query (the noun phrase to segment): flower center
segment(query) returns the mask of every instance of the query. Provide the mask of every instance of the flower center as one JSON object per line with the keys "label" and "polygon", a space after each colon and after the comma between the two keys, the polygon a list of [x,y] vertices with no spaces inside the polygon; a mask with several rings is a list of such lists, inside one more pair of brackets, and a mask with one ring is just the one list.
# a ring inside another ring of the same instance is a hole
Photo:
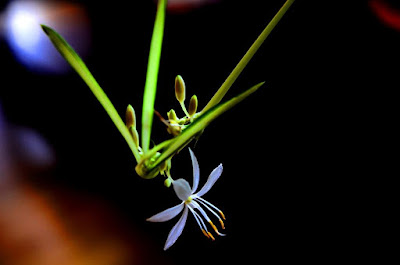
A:
{"label": "flower center", "polygon": [[188,204],[192,201],[192,197],[190,195],[185,202],[187,204]]}

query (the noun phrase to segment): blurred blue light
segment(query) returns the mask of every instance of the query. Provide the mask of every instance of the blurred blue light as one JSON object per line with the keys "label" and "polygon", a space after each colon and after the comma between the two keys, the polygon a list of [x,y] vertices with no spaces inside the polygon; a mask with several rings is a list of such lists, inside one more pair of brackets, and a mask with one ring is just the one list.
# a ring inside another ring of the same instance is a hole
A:
{"label": "blurred blue light", "polygon": [[88,20],[83,9],[75,5],[64,2],[59,2],[55,3],[46,1],[20,0],[11,2],[5,12],[3,29],[7,40],[17,60],[30,69],[36,72],[57,73],[62,73],[69,69],[68,65],[58,53],[41,29],[40,24],[45,24],[54,28],[62,34],[74,47],[82,56],[87,52],[89,44],[89,37],[90,33],[88,24]]}

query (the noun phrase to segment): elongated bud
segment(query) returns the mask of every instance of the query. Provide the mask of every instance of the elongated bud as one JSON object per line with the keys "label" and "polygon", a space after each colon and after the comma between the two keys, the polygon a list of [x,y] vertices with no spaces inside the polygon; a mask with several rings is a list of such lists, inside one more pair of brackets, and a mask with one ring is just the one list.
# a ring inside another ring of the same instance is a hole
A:
{"label": "elongated bud", "polygon": [[183,103],[185,99],[185,91],[186,89],[185,84],[183,78],[179,75],[178,74],[175,80],[175,92],[177,100],[181,103]]}
{"label": "elongated bud", "polygon": [[191,117],[196,113],[198,104],[198,100],[196,95],[193,95],[190,100],[188,111],[190,117]]}
{"label": "elongated bud", "polygon": [[131,135],[136,146],[137,147],[139,147],[139,137],[138,133],[136,129],[136,117],[134,109],[131,105],[128,105],[126,112],[126,125]]}
{"label": "elongated bud", "polygon": [[178,118],[175,111],[172,109],[171,109],[167,114],[169,120],[172,121],[178,121]]}
{"label": "elongated bud", "polygon": [[126,125],[128,128],[132,127],[136,128],[136,117],[135,112],[132,106],[130,105],[128,105],[126,112]]}
{"label": "elongated bud", "polygon": [[139,147],[139,135],[135,127],[133,126],[129,127],[128,128],[128,129],[131,135],[136,146],[137,147]]}

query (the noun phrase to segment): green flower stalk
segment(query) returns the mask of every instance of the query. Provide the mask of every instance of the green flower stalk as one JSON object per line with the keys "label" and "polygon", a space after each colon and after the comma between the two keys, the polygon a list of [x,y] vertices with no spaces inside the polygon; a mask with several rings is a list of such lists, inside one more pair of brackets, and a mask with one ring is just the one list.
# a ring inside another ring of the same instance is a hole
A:
{"label": "green flower stalk", "polygon": [[[159,174],[170,177],[171,160],[176,153],[184,148],[194,139],[199,136],[210,123],[227,111],[258,90],[265,82],[259,83],[238,95],[222,103],[223,98],[268,36],[295,0],[287,0],[282,7],[263,31],[214,95],[202,110],[198,113],[198,100],[196,96],[192,96],[187,109],[184,103],[186,96],[186,88],[182,77],[178,75],[175,81],[175,94],[185,115],[180,119],[172,108],[168,113],[166,121],[159,112],[155,112],[154,107],[164,31],[167,0],[159,0],[158,4],[153,33],[150,46],[144,92],[142,111],[140,142],[136,121],[136,115],[133,107],[129,105],[126,111],[126,122],[124,123],[112,103],[75,50],[55,30],[45,25],[41,25],[44,31],[60,53],[85,82],[103,107],[129,146],[137,163],[135,169],[139,176],[146,179],[151,179]],[[167,130],[173,137],[150,148],[150,141],[154,114],[167,126]],[[167,181],[166,186],[172,185]]]}

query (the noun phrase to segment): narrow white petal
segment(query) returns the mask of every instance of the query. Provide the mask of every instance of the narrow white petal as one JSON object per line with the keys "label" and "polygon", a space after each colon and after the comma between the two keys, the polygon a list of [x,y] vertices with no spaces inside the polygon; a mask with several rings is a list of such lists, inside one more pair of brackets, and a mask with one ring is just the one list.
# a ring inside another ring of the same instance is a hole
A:
{"label": "narrow white petal", "polygon": [[164,222],[169,220],[173,218],[179,214],[182,210],[184,206],[184,205],[183,201],[182,203],[173,207],[167,209],[145,220],[152,222]]}
{"label": "narrow white petal", "polygon": [[192,162],[193,170],[193,182],[192,193],[195,193],[198,187],[199,180],[200,176],[200,172],[199,165],[197,159],[191,149],[189,148],[191,158]]}
{"label": "narrow white petal", "polygon": [[182,179],[179,179],[172,182],[174,190],[179,199],[183,201],[186,201],[189,197],[192,194],[190,185],[189,184],[186,180]]}
{"label": "narrow white petal", "polygon": [[175,225],[171,230],[169,234],[166,242],[164,248],[164,250],[166,250],[174,244],[180,235],[181,235],[187,219],[188,213],[188,209],[189,208],[185,207],[182,215],[178,222]]}
{"label": "narrow white petal", "polygon": [[211,188],[221,175],[223,170],[223,167],[221,163],[218,167],[213,170],[207,180],[207,181],[200,191],[197,193],[195,195],[200,197],[209,191]]}

